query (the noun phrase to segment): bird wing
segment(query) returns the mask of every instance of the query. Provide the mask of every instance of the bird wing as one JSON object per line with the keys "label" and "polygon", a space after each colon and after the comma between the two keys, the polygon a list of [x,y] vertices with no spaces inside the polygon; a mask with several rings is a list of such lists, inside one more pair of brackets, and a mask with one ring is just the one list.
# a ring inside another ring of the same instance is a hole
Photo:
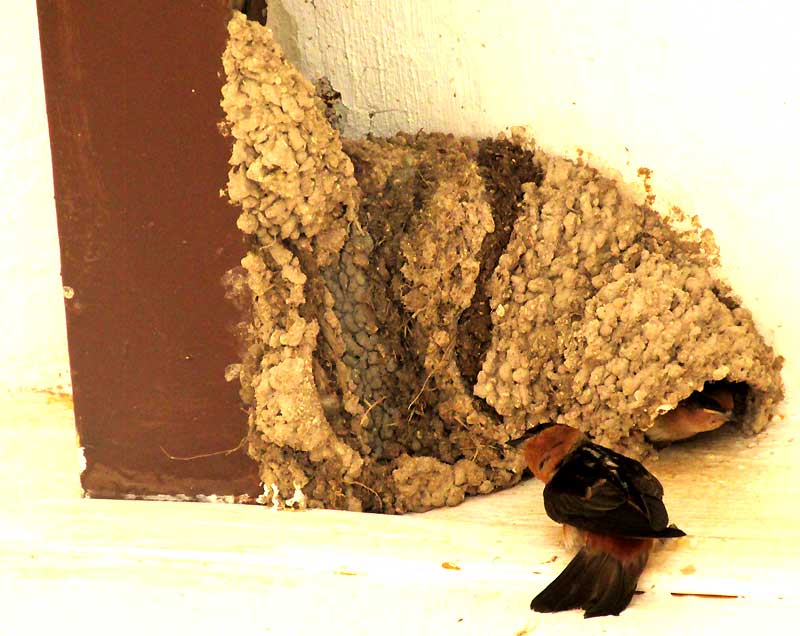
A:
{"label": "bird wing", "polygon": [[555,521],[572,525],[585,530],[618,536],[638,537],[671,536],[674,532],[667,527],[668,516],[662,501],[663,489],[659,481],[638,462],[604,447],[589,443],[574,451],[559,468],[544,490],[544,501],[547,514]]}

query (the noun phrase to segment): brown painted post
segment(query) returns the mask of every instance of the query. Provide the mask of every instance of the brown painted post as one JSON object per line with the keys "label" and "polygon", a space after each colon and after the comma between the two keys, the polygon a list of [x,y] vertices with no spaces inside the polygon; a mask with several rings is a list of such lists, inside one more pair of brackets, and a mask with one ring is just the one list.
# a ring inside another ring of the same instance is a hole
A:
{"label": "brown painted post", "polygon": [[202,455],[236,447],[246,433],[246,418],[238,397],[238,382],[225,382],[224,368],[239,359],[234,327],[241,317],[225,298],[221,278],[245,254],[245,243],[235,224],[237,213],[218,195],[226,180],[229,143],[216,128],[223,115],[219,105],[229,0],[118,0],[110,4],[72,0],[38,0],[38,9],[64,284],[75,292],[65,301],[76,420],[88,465],[81,482],[91,496],[116,497],[126,494],[255,494],[259,491],[257,467],[244,451],[184,461],[168,458]]}

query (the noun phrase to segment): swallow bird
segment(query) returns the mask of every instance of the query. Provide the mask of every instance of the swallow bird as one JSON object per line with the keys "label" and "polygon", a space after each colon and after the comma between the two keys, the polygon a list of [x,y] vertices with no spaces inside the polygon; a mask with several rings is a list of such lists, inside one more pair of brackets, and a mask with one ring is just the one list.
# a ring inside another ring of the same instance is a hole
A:
{"label": "swallow bird", "polygon": [[530,609],[540,612],[553,612],[581,608],[586,618],[605,615],[617,615],[628,606],[647,561],[655,539],[685,536],[683,531],[668,524],[668,514],[662,501],[663,489],[659,481],[637,461],[592,442],[579,430],[562,424],[539,424],[508,444],[522,449],[527,465],[536,477],[546,484],[543,493],[545,510],[548,516],[580,539],[582,547],[560,575],[532,600]]}
{"label": "swallow bird", "polygon": [[732,389],[724,385],[707,385],[702,391],[695,391],[687,398],[681,401],[674,409],[656,417],[652,426],[644,434],[649,441],[659,444],[687,439],[699,433],[714,430],[734,419],[734,397]]}

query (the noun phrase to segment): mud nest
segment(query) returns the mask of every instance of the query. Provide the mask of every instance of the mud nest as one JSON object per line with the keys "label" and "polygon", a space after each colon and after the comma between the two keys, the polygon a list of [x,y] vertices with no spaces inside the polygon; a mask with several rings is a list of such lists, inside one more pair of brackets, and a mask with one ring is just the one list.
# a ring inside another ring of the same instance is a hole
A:
{"label": "mud nest", "polygon": [[252,238],[250,250],[228,280],[234,293],[244,299],[250,315],[243,329],[246,347],[241,364],[234,367],[249,414],[249,453],[260,464],[263,483],[276,485],[285,498],[301,487],[311,506],[400,513],[458,504],[468,494],[485,493],[517,483],[523,468],[521,456],[503,444],[537,422],[560,421],[580,428],[601,442],[638,454],[647,449],[643,434],[657,416],[709,382],[725,381],[746,387],[737,405],[743,430],[756,433],[768,423],[783,395],[779,360],[758,333],[749,312],[714,273],[715,249],[695,232],[679,232],[647,206],[640,205],[592,168],[545,154],[523,135],[477,140],[438,134],[400,134],[388,139],[342,140],[331,126],[312,84],[286,62],[268,29],[235,14],[223,60],[227,79],[222,100],[233,145],[227,195],[241,210],[237,226]]}

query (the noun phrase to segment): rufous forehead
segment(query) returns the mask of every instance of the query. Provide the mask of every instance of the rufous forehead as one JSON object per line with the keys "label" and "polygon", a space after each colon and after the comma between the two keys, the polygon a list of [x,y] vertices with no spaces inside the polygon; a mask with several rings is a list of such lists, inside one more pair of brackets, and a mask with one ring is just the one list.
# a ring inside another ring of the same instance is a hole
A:
{"label": "rufous forehead", "polygon": [[545,429],[530,439],[525,445],[525,453],[526,459],[537,461],[542,454],[550,450],[555,446],[562,445],[571,446],[581,435],[581,431],[560,423]]}

